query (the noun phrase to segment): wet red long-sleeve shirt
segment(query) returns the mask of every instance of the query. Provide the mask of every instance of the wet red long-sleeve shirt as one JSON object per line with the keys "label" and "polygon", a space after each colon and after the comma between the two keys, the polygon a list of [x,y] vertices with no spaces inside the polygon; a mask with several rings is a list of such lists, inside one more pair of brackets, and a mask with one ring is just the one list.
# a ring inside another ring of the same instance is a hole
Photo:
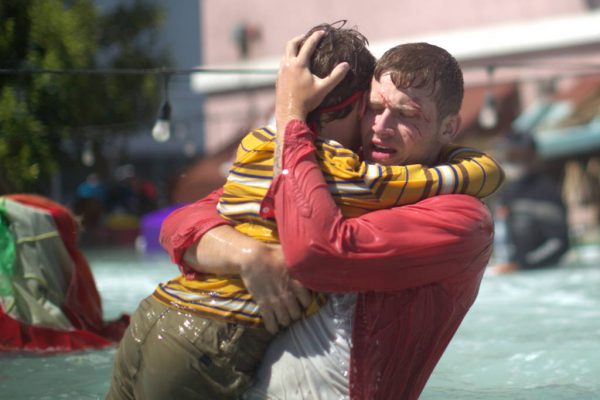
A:
{"label": "wet red long-sleeve shirt", "polygon": [[[282,157],[283,173],[276,178],[262,207],[275,210],[280,238],[291,274],[308,288],[328,292],[359,292],[355,311],[350,366],[350,391],[352,400],[375,399],[417,399],[434,368],[476,297],[484,271],[492,250],[493,223],[489,212],[480,200],[466,195],[444,195],[424,200],[416,204],[372,212],[358,218],[344,219],[329,192],[314,155],[313,135],[302,121],[292,121],[287,125]],[[200,201],[175,212],[164,222],[161,234],[161,243],[184,272],[189,272],[182,263],[182,254],[188,246],[213,227],[226,223],[216,214],[217,191]]]}

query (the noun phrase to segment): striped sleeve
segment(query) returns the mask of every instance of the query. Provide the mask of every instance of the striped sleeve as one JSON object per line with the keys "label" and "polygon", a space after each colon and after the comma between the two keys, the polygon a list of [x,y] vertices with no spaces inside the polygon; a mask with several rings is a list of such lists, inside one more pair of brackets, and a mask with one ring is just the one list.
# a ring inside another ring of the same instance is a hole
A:
{"label": "striped sleeve", "polygon": [[[354,216],[369,210],[392,207],[399,205],[412,204],[427,198],[443,194],[468,194],[479,198],[483,198],[492,194],[499,189],[504,179],[504,174],[498,162],[484,152],[470,148],[454,146],[447,146],[443,148],[441,164],[431,167],[419,164],[399,166],[384,166],[377,164],[358,163],[352,159],[353,167],[340,163],[338,156],[320,161],[329,184],[337,188],[331,191],[336,201],[341,205],[346,216]],[[350,208],[349,213],[344,207]],[[324,151],[325,157],[328,151]]]}
{"label": "striped sleeve", "polygon": [[445,146],[442,151],[441,164],[432,167],[416,164],[412,165],[388,167],[384,169],[376,187],[377,195],[386,206],[408,204],[441,194],[466,194],[481,198],[487,197],[498,190],[504,179],[504,173],[498,162],[484,152],[471,148],[455,146]]}
{"label": "striped sleeve", "polygon": [[480,198],[484,198],[493,194],[499,189],[504,181],[505,177],[503,169],[495,159],[484,152],[476,149],[464,147],[448,147],[446,154],[447,165],[457,170],[460,181],[460,186],[455,193],[460,193],[472,195]]}
{"label": "striped sleeve", "polygon": [[224,219],[234,222],[236,230],[260,240],[268,242],[277,242],[275,221],[271,219],[263,219],[259,216],[260,204],[272,181],[274,143],[275,131],[267,127],[263,127],[248,133],[239,144],[235,160],[230,170],[216,209]]}

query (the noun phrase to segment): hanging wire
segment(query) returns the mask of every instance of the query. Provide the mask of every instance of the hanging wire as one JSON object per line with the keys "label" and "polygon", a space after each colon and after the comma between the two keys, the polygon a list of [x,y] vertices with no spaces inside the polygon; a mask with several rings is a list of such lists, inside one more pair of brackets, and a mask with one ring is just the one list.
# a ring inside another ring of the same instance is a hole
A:
{"label": "hanging wire", "polygon": [[[0,68],[0,75],[16,75],[39,74],[64,75],[160,75],[164,77],[175,75],[216,74],[233,75],[237,74],[248,75],[276,75],[278,71],[276,68],[209,68],[205,67],[185,68],[171,68],[159,67],[157,68],[129,68],[67,69],[35,68]],[[591,73],[600,73],[600,63],[588,62],[589,63],[559,62],[538,60],[534,61],[509,61],[505,62],[499,61],[486,66],[476,65],[466,65],[461,68],[467,70],[487,68],[488,74],[488,87],[491,88],[493,84],[501,83],[499,78],[492,82],[491,75],[495,70],[502,69],[527,68],[536,70],[543,69],[557,70],[558,74],[567,76]],[[142,126],[142,124],[133,122],[122,122],[113,124],[80,126],[80,128],[124,128]],[[193,117],[194,120],[220,120],[216,112]],[[510,81],[540,80],[539,76],[529,78],[515,78]],[[223,119],[231,120],[232,116],[228,113]],[[168,87],[168,79],[164,79],[166,89]],[[164,90],[167,95],[168,90]]]}
{"label": "hanging wire", "polygon": [[[273,75],[277,74],[277,68],[214,68],[200,67],[180,69],[178,68],[161,68],[110,68],[88,69],[60,69],[38,68],[0,68],[0,75],[38,74],[75,75],[187,75],[207,73],[226,74],[244,74]],[[499,62],[484,67],[493,69],[504,68],[534,68],[555,69],[563,73],[565,72],[565,68],[577,71],[596,71],[600,72],[600,63],[580,63],[541,61],[521,61]],[[482,69],[481,65],[469,65],[462,68],[465,69]]]}
{"label": "hanging wire", "polygon": [[97,69],[58,69],[36,68],[17,69],[15,68],[0,68],[0,74],[5,75],[34,74],[54,74],[59,75],[63,74],[72,75],[167,75],[189,75],[197,73],[241,74],[273,75],[277,73],[277,69],[261,68],[207,68],[201,67],[185,69],[167,68],[162,67],[160,68],[119,68]]}

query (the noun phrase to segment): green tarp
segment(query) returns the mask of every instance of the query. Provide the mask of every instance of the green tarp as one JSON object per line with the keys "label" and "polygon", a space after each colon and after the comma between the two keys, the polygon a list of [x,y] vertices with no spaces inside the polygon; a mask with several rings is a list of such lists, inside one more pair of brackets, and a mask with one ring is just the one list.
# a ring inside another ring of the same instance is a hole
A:
{"label": "green tarp", "polygon": [[12,277],[14,273],[15,257],[15,240],[9,228],[9,224],[6,214],[5,199],[0,198],[0,296],[4,297],[13,296]]}

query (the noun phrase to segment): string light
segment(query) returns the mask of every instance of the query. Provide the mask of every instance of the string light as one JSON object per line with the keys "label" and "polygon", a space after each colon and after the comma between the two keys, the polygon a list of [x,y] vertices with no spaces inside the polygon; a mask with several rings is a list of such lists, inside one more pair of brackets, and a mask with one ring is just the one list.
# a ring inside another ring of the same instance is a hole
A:
{"label": "string light", "polygon": [[165,142],[169,140],[171,135],[171,106],[169,101],[168,86],[170,75],[164,73],[163,77],[164,87],[164,101],[162,106],[157,120],[152,130],[152,136],[154,140],[160,143]]}
{"label": "string light", "polygon": [[[244,74],[259,75],[277,75],[277,69],[259,68],[206,68],[202,67],[183,69],[167,68],[163,67],[161,68],[122,68],[92,69],[52,69],[42,68],[18,69],[0,68],[0,75],[52,74],[55,75],[159,75],[163,77],[165,99],[162,105],[156,122],[151,131],[152,138],[159,143],[163,143],[169,140],[171,136],[171,115],[172,109],[168,95],[168,86],[170,75],[189,75],[197,73],[210,73],[244,75]],[[94,163],[93,156],[90,158],[89,151],[85,153],[87,162],[82,160],[83,163],[89,162]],[[196,152],[189,147],[186,153],[191,154]]]}
{"label": "string light", "polygon": [[82,152],[81,156],[81,160],[82,164],[88,167],[94,166],[95,162],[95,156],[93,150],[93,144],[91,140],[89,140],[85,142]]}
{"label": "string light", "polygon": [[[207,73],[241,75],[277,75],[277,68],[209,68],[201,67],[182,69],[160,67],[162,68],[115,68],[93,69],[59,69],[37,68],[22,69],[14,68],[0,68],[0,75],[54,74],[59,75],[147,75],[152,74],[167,77],[173,75],[187,75]],[[600,72],[600,63],[589,62],[585,63],[566,62],[564,61],[556,62],[537,60],[536,61],[498,62],[487,66],[488,76],[488,86],[478,118],[480,125],[486,129],[491,129],[498,124],[497,103],[495,97],[491,89],[493,84],[492,77],[494,70],[498,68],[508,69],[515,68],[528,68],[538,70],[543,69],[558,70],[561,76],[576,76],[596,73]],[[171,106],[166,98],[160,111],[157,122],[162,121],[162,134],[157,130],[156,135],[160,138],[166,137],[166,123],[170,122]],[[463,70],[482,68],[480,66],[472,65],[467,67],[463,67]],[[525,80],[539,80],[539,77],[531,77]]]}

